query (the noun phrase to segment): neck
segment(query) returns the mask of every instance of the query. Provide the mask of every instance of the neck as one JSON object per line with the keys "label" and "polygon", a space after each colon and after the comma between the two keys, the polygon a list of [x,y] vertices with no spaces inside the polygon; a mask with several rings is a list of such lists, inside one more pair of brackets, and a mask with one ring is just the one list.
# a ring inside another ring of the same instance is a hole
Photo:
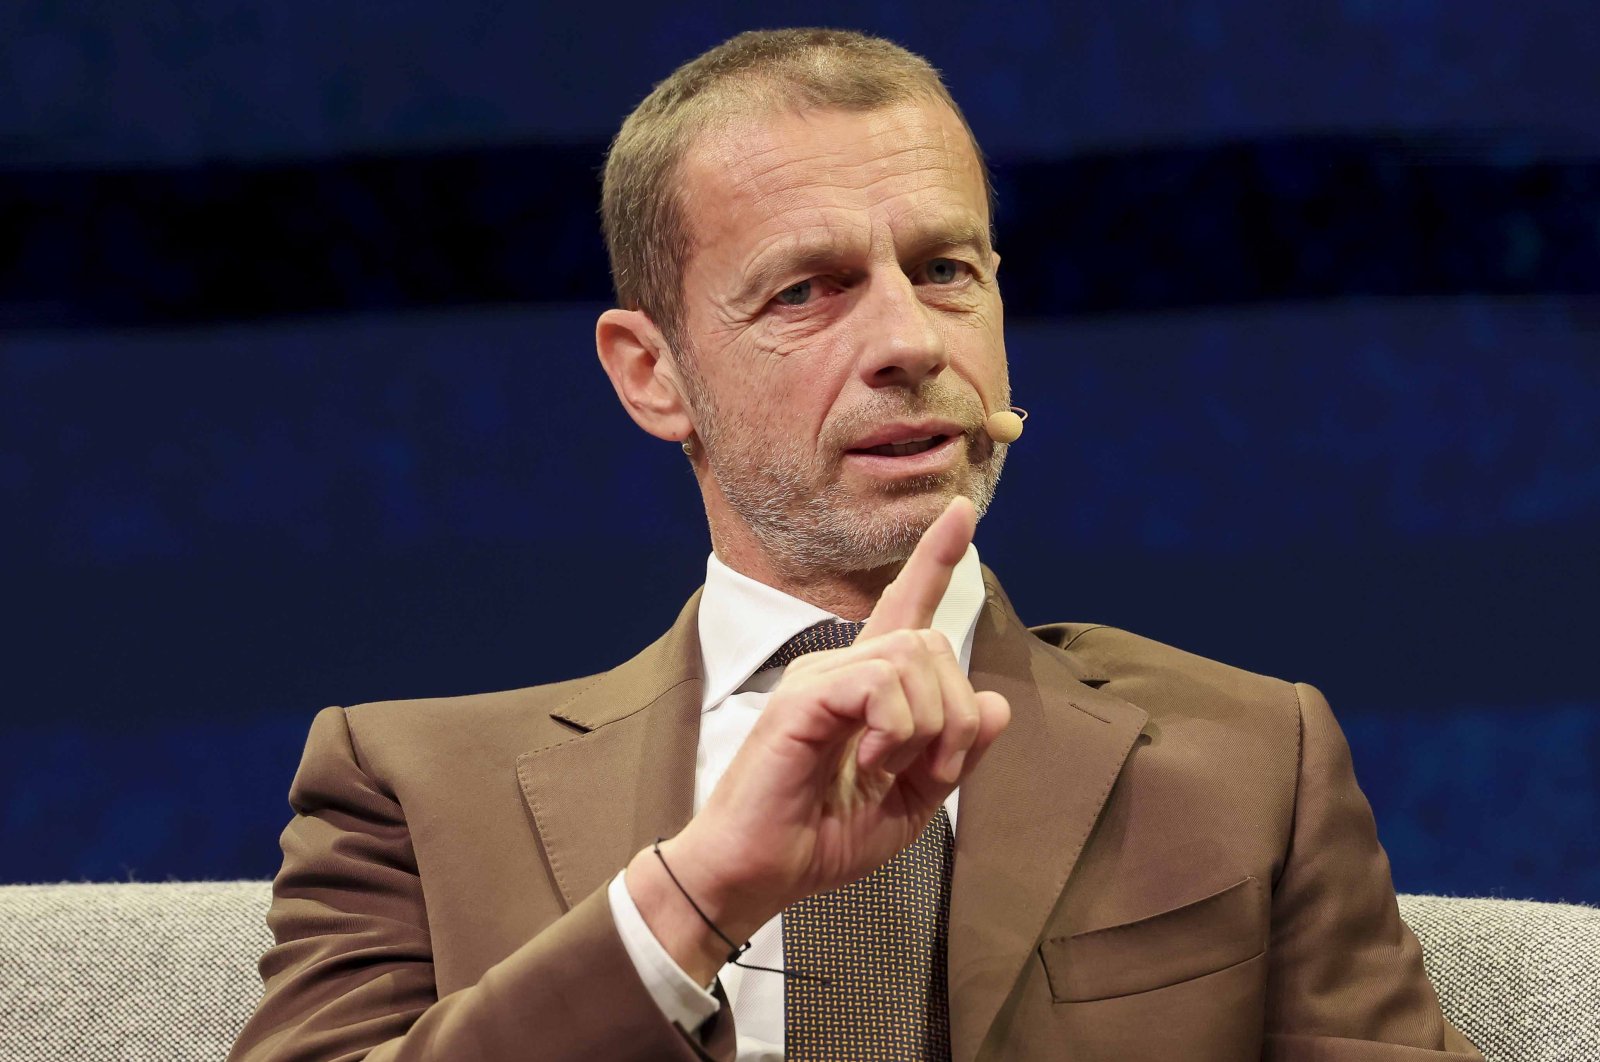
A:
{"label": "neck", "polygon": [[841,572],[818,569],[791,570],[775,563],[760,550],[746,544],[727,542],[713,532],[713,548],[719,560],[734,571],[847,620],[865,620],[871,613],[883,591],[899,572],[903,562],[866,570]]}

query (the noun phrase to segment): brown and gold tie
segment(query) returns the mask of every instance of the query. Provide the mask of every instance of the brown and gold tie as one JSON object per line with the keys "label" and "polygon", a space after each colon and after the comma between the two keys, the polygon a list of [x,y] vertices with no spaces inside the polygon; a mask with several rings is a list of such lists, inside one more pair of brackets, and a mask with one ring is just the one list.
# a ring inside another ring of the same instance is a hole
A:
{"label": "brown and gold tie", "polygon": [[[782,912],[784,964],[806,976],[785,979],[785,1058],[791,1062],[946,1062],[950,1058],[946,957],[949,891],[953,861],[953,834],[948,814],[941,806],[919,838],[871,874],[836,890],[806,898]],[[762,666],[779,666],[804,653],[849,645],[861,628],[860,623],[824,623],[801,632]]]}

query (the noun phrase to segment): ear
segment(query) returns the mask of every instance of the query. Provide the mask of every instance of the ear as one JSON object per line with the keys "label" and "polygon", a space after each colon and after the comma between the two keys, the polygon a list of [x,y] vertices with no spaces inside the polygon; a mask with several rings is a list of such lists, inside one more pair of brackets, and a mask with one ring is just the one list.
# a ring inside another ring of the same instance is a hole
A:
{"label": "ear", "polygon": [[665,337],[645,313],[635,310],[609,309],[598,318],[596,329],[596,345],[599,358],[623,406],[635,422],[648,433],[664,440],[682,441],[695,430]]}

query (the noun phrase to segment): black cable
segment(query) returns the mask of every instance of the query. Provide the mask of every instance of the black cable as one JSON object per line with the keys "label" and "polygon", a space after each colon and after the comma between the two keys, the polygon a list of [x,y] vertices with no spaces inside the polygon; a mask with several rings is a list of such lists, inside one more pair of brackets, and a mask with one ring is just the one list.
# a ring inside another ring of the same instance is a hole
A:
{"label": "black cable", "polygon": [[826,986],[832,984],[831,979],[792,969],[774,968],[744,963],[738,960],[751,946],[748,941],[741,945],[737,944],[722,931],[704,912],[673,873],[659,847],[663,838],[657,838],[651,848],[672,881],[702,920],[731,950],[725,962],[746,969],[774,973],[801,980],[813,981]]}

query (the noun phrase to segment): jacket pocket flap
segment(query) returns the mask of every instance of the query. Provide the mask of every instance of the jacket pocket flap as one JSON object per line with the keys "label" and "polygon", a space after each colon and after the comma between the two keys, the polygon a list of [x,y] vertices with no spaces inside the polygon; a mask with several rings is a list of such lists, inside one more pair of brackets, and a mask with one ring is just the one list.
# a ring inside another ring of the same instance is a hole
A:
{"label": "jacket pocket flap", "polygon": [[1055,1002],[1084,1002],[1147,991],[1189,980],[1250,959],[1265,950],[1268,931],[1267,895],[1253,875],[1202,899],[1131,922],[1044,941],[1039,948]]}

